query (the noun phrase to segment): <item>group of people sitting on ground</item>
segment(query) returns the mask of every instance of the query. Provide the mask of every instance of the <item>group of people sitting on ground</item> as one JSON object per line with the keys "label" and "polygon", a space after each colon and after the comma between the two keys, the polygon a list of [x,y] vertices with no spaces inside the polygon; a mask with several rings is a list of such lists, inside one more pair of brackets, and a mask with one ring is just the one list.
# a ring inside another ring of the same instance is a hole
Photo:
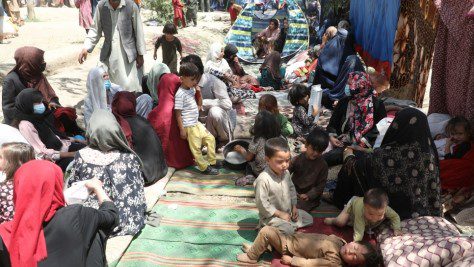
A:
{"label": "group of people sitting on ground", "polygon": [[[282,90],[283,74],[279,52],[273,51],[267,56],[260,69],[260,80],[247,74],[238,61],[236,48],[232,45],[212,44],[205,62],[197,55],[182,56],[178,71],[177,67],[175,27],[166,25],[165,36],[156,45],[169,46],[174,55],[166,63],[156,62],[142,83],[143,92],[129,92],[111,81],[105,67],[92,68],[87,77],[87,92],[82,110],[85,130],[77,124],[76,109],[61,107],[60,100],[44,75],[45,64],[42,50],[32,47],[19,48],[15,54],[16,65],[3,81],[2,106],[5,119],[0,132],[0,170],[4,176],[0,186],[0,261],[3,266],[62,266],[66,260],[81,266],[102,266],[105,261],[104,248],[108,237],[137,234],[145,226],[146,212],[144,188],[164,177],[170,167],[178,169],[196,165],[199,172],[205,175],[217,175],[222,165],[216,158],[216,153],[233,140],[236,123],[236,108],[243,100],[256,98],[261,88],[267,86],[275,90]],[[425,216],[443,216],[441,190],[456,194],[456,200],[472,196],[472,128],[466,119],[458,116],[449,120],[445,131],[433,135],[426,115],[414,108],[399,109],[385,133],[378,130],[377,124],[388,116],[385,105],[379,98],[371,76],[364,69],[347,72],[341,98],[330,103],[334,112],[326,129],[321,128],[315,118],[322,112],[318,106],[309,106],[310,90],[306,84],[293,84],[288,93],[288,99],[294,107],[291,120],[280,110],[277,98],[269,93],[259,95],[257,114],[250,132],[252,136],[248,147],[238,146],[232,148],[248,161],[244,176],[235,182],[240,185],[254,185],[259,216],[259,234],[253,245],[243,245],[244,253],[236,257],[241,262],[255,263],[269,245],[283,255],[282,263],[295,265],[328,264],[373,264],[380,261],[380,255],[373,246],[361,240],[366,230],[370,232],[388,218],[394,235],[400,235],[400,220]],[[354,242],[348,243],[334,236],[298,233],[297,229],[314,223],[310,212],[320,205],[323,199],[336,205],[343,212],[336,218],[325,220],[327,224],[341,227],[348,224],[354,226]],[[342,38],[328,40],[321,49],[316,70],[320,83],[344,74],[330,76],[324,60],[333,58],[325,54],[335,45],[345,41],[343,24],[338,32]],[[62,190],[82,183],[92,193],[78,205],[68,205]],[[334,186],[328,183],[328,167],[343,164]],[[305,143],[300,152],[291,151],[288,143],[292,138]],[[442,161],[435,139],[444,139]]]}

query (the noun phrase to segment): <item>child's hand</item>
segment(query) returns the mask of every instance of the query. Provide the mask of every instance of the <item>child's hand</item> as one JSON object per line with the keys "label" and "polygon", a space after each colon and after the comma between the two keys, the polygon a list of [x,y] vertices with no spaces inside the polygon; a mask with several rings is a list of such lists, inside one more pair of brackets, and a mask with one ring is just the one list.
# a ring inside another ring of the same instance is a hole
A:
{"label": "child's hand", "polygon": [[187,139],[187,134],[185,130],[183,129],[184,130],[180,130],[180,137],[185,140]]}
{"label": "child's hand", "polygon": [[236,145],[233,150],[240,153],[240,154],[244,154],[246,152],[245,148],[241,147],[243,146],[237,145]]}
{"label": "child's hand", "polygon": [[309,199],[308,195],[304,194],[298,194],[298,198],[301,200],[306,201],[310,200]]}
{"label": "child's hand", "polygon": [[330,136],[330,140],[331,144],[335,147],[342,147],[343,145],[343,144],[340,140],[333,136]]}
{"label": "child's hand", "polygon": [[154,60],[158,59],[157,58],[157,53],[155,52],[153,56]]}
{"label": "child's hand", "polygon": [[319,109],[317,105],[313,105],[313,109],[312,116],[317,116],[319,112]]}
{"label": "child's hand", "polygon": [[292,210],[292,214],[291,219],[294,223],[295,222],[298,220],[298,210],[296,206],[293,206]]}
{"label": "child's hand", "polygon": [[288,255],[283,255],[281,258],[281,263],[287,265],[291,265],[292,257]]}
{"label": "child's hand", "polygon": [[393,230],[394,234],[392,235],[396,236],[400,236],[403,235],[403,231],[399,230]]}

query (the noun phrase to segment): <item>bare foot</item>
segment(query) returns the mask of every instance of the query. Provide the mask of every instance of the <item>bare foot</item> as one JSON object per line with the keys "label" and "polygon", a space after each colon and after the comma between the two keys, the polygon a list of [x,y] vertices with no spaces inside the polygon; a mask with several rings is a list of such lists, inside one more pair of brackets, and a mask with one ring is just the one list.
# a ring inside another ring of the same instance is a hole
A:
{"label": "bare foot", "polygon": [[252,264],[257,263],[257,260],[253,260],[248,257],[247,253],[243,253],[238,255],[237,254],[237,259],[239,262],[250,263]]}
{"label": "bare foot", "polygon": [[243,243],[242,246],[242,251],[245,253],[247,253],[250,249],[252,245],[251,244]]}
{"label": "bare foot", "polygon": [[334,224],[334,220],[336,219],[333,218],[325,218],[324,221],[325,224],[328,225],[333,225]]}

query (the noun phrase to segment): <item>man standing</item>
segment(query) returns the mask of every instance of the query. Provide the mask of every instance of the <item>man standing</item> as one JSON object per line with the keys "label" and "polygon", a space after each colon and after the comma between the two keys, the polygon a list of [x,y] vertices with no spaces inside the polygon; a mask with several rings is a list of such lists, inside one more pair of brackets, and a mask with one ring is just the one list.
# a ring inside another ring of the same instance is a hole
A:
{"label": "man standing", "polygon": [[187,23],[190,24],[191,20],[196,28],[197,25],[197,15],[199,3],[199,0],[187,0],[186,3],[187,10],[186,11],[186,15]]}
{"label": "man standing", "polygon": [[105,40],[100,55],[100,61],[106,65],[111,81],[128,91],[141,91],[141,82],[142,70],[138,70],[142,68],[144,61],[143,56],[146,50],[142,23],[137,5],[131,0],[101,0],[97,6],[94,18],[94,23],[91,27],[84,43],[84,47],[79,56],[79,63],[81,64],[87,59],[87,54],[92,52],[99,40],[104,34]]}

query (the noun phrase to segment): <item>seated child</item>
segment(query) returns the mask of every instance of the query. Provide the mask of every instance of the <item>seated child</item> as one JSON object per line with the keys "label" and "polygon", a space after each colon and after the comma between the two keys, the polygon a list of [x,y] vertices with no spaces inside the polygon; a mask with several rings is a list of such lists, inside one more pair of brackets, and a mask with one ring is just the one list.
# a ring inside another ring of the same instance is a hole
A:
{"label": "seated child", "polygon": [[[203,174],[216,175],[219,173],[216,165],[215,146],[215,137],[198,121],[199,111],[202,106],[202,98],[200,88],[196,86],[200,79],[200,73],[197,67],[191,63],[184,63],[181,64],[179,73],[181,81],[181,85],[175,96],[175,107],[174,105],[178,127],[180,131],[180,138],[188,140],[190,149],[194,157],[198,168]],[[207,147],[207,160],[203,157],[201,149],[203,145]],[[179,151],[175,151],[175,153],[179,153]]]}
{"label": "seated child", "polygon": [[365,230],[370,234],[372,230],[381,224],[385,219],[389,219],[391,222],[391,226],[394,232],[394,235],[402,235],[399,215],[392,209],[388,205],[388,197],[385,191],[379,188],[374,188],[367,191],[364,195],[364,197],[355,197],[351,198],[342,212],[335,218],[325,218],[324,223],[328,225],[335,225],[339,227],[343,227],[348,224],[353,226],[354,233],[353,237],[354,241],[360,241],[363,239]]}
{"label": "seated child", "polygon": [[308,117],[308,107],[309,103],[310,91],[307,87],[302,84],[294,84],[288,94],[289,100],[294,107],[292,122],[292,124],[296,137],[306,137],[315,125],[314,120],[319,111],[318,107],[314,104],[312,114]]}
{"label": "seated child", "polygon": [[283,67],[282,65],[280,53],[276,51],[273,51],[266,56],[260,68],[260,72],[261,76],[260,75],[259,82],[261,87],[271,87],[275,90],[283,90],[284,89],[286,67]]}
{"label": "seated child", "polygon": [[265,169],[266,165],[265,154],[264,150],[265,144],[268,139],[280,136],[281,131],[276,117],[268,111],[264,110],[258,113],[255,118],[255,122],[250,132],[254,136],[250,144],[248,150],[239,145],[235,146],[234,149],[245,157],[248,163],[246,171],[246,176],[239,178],[236,182],[236,184],[241,186],[253,183],[258,175]]}
{"label": "seated child", "polygon": [[278,228],[281,232],[287,235],[291,235],[299,228],[313,224],[313,217],[305,211],[297,209],[297,196],[294,184],[292,183],[288,169],[290,161],[290,150],[287,141],[281,137],[275,137],[266,141],[264,150],[267,167],[258,177],[255,182],[255,197],[256,203],[259,213],[259,228],[266,225]]}
{"label": "seated child", "polygon": [[469,122],[466,118],[458,116],[451,119],[448,123],[446,127],[446,132],[449,137],[446,141],[445,150],[445,159],[459,159],[463,157],[471,148],[471,128]]}
{"label": "seated child", "polygon": [[17,142],[12,142],[10,143],[3,143],[0,147],[0,178],[5,178],[0,181],[0,223],[13,220],[14,212],[14,193],[13,195],[14,187],[14,174],[21,165],[31,160],[35,159],[34,149],[29,144]]}
{"label": "seated child", "polygon": [[326,183],[328,174],[328,166],[326,162],[321,156],[323,151],[327,148],[329,141],[329,135],[323,130],[317,127],[311,131],[309,135],[306,138],[306,151],[292,159],[289,169],[289,171],[292,175],[292,180],[295,186],[298,200],[297,203],[297,208],[302,209],[309,212],[320,204],[320,199]]}
{"label": "seated child", "polygon": [[281,263],[286,265],[297,266],[380,266],[382,259],[381,255],[368,241],[346,243],[346,241],[334,235],[326,235],[322,234],[297,232],[292,235],[283,235],[277,228],[266,226],[260,230],[260,231],[253,244],[243,244],[242,249],[245,253],[237,255],[237,261],[256,264],[259,258],[267,249],[270,246],[282,255]]}
{"label": "seated child", "polygon": [[260,97],[258,108],[259,111],[266,110],[270,112],[275,115],[279,123],[281,130],[281,134],[286,137],[291,135],[293,134],[293,130],[292,126],[287,117],[279,112],[278,104],[277,100],[275,96],[269,94],[265,94]]}

